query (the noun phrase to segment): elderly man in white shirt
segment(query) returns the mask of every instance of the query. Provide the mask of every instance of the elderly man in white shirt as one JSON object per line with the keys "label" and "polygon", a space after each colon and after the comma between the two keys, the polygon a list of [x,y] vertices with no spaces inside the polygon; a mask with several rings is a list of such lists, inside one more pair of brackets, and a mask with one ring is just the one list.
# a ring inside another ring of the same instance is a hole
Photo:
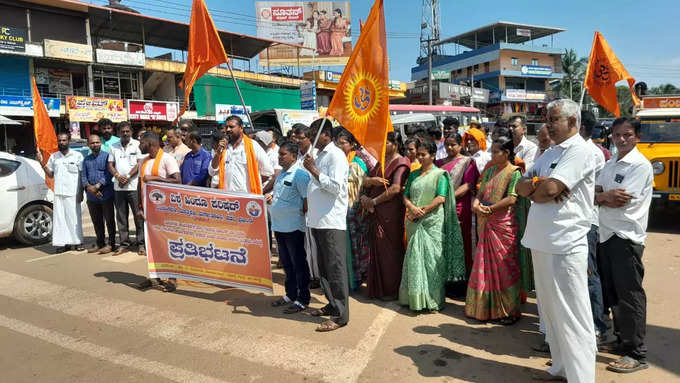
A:
{"label": "elderly man in white shirt", "polygon": [[536,144],[528,140],[525,135],[527,130],[525,117],[521,116],[513,116],[508,121],[508,126],[512,133],[513,142],[515,147],[515,157],[521,159],[525,164],[525,168],[529,169],[533,166],[538,148]]}
{"label": "elderly man in white shirt", "polygon": [[[254,193],[248,171],[249,165],[253,166],[256,165],[261,179],[256,180],[260,185],[260,193],[261,193],[263,182],[275,173],[270,160],[262,147],[244,135],[244,131],[242,119],[238,116],[232,115],[226,119],[226,137],[219,142],[214,156],[208,170],[209,175],[213,177],[217,175],[218,187],[233,192]],[[254,153],[254,157],[257,164],[249,164],[246,142],[247,140]],[[224,171],[220,174],[220,166]],[[220,176],[223,177],[220,181]]]}
{"label": "elderly man in white shirt", "polygon": [[83,238],[82,227],[81,203],[83,195],[81,184],[81,174],[84,157],[79,152],[69,149],[70,141],[70,132],[61,132],[57,137],[59,150],[51,155],[45,165],[40,150],[37,154],[37,159],[41,164],[47,176],[54,178],[54,192],[52,245],[58,247],[57,252],[59,253],[71,250],[83,251],[82,242]]}
{"label": "elderly man in white shirt", "polygon": [[311,229],[317,246],[319,269],[322,287],[329,303],[321,309],[312,311],[313,316],[330,316],[329,320],[324,321],[316,330],[320,332],[332,331],[346,325],[349,320],[349,286],[347,264],[346,215],[348,206],[348,176],[349,166],[344,152],[333,144],[332,135],[332,124],[328,120],[322,127],[322,120],[317,120],[309,127],[314,136],[321,130],[316,147],[319,150],[315,160],[311,155],[305,155],[304,166],[311,175],[311,180],[308,185],[307,198],[308,203],[307,224]]}
{"label": "elderly man in white shirt", "polygon": [[517,193],[532,200],[522,245],[531,249],[533,262],[537,297],[541,300],[540,313],[545,323],[553,364],[547,371],[542,371],[533,377],[537,380],[563,380],[590,383],[595,381],[595,367],[596,345],[594,328],[587,283],[588,253],[587,235],[590,230],[594,203],[595,168],[587,144],[578,133],[580,125],[580,108],[573,100],[561,99],[548,104],[548,130],[556,145],[543,154],[517,185]]}
{"label": "elderly man in white shirt", "polygon": [[603,350],[621,353],[622,358],[609,364],[607,369],[621,373],[634,372],[648,367],[646,360],[647,348],[644,343],[646,328],[646,295],[642,285],[644,273],[642,258],[645,244],[649,210],[653,191],[653,172],[651,164],[637,149],[636,145],[640,138],[640,122],[632,119],[621,118],[614,121],[612,128],[612,137],[617,149],[617,155],[607,162],[597,178],[595,202],[599,205],[601,274],[605,300],[612,309],[615,327],[618,331],[618,342],[604,347]]}

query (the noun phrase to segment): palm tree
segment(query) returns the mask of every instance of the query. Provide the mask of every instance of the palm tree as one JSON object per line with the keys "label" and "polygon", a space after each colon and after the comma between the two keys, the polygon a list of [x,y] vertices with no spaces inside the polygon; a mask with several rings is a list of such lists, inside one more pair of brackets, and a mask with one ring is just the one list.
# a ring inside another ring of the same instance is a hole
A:
{"label": "palm tree", "polygon": [[578,96],[579,98],[588,58],[583,57],[579,58],[575,50],[573,49],[565,49],[565,52],[561,59],[562,65],[562,71],[564,75],[562,80],[553,84],[553,90],[561,97],[568,97],[574,100],[574,92],[577,98]]}
{"label": "palm tree", "polygon": [[669,83],[667,84],[662,84],[656,87],[654,87],[649,90],[649,94],[660,95],[669,95],[680,94],[680,88],[677,87]]}

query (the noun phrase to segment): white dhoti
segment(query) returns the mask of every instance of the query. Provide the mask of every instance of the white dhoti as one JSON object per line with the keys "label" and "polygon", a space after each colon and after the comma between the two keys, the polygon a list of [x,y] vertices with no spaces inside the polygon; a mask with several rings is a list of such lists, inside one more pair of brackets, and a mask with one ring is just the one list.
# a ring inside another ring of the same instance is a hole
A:
{"label": "white dhoti", "polygon": [[69,196],[55,195],[53,206],[53,220],[52,245],[58,247],[68,245],[81,245],[83,240],[81,206],[76,196]]}
{"label": "white dhoti", "polygon": [[547,341],[550,345],[553,365],[547,370],[551,375],[566,377],[569,382],[590,383],[595,382],[596,342],[587,282],[588,250],[586,246],[582,251],[569,255],[545,253],[532,249],[532,256],[537,296],[540,300],[539,313],[545,324]]}
{"label": "white dhoti", "polygon": [[307,226],[305,236],[305,248],[307,259],[308,264],[310,269],[310,277],[313,279],[320,279],[320,275],[319,271],[317,253],[317,247],[313,236],[309,227]]}

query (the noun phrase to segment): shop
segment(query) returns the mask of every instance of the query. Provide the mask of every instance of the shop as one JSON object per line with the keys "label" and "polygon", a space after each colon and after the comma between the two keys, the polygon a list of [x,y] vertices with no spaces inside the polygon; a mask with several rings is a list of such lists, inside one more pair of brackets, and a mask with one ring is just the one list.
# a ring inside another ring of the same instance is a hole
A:
{"label": "shop", "polygon": [[[35,153],[35,138],[33,130],[33,105],[32,98],[27,96],[0,96],[0,115],[21,123],[21,125],[8,126],[4,126],[2,134],[0,136],[0,150],[7,150],[12,153],[28,156],[33,156]],[[43,97],[43,101],[54,124],[56,130],[64,126],[59,123],[60,109],[60,100],[55,98]]]}

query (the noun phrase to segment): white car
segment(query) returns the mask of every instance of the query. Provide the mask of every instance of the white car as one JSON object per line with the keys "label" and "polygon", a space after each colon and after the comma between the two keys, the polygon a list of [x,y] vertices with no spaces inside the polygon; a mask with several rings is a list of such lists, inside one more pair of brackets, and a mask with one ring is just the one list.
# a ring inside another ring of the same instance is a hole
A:
{"label": "white car", "polygon": [[0,200],[2,204],[0,210],[0,237],[14,236],[20,242],[32,246],[46,243],[52,240],[52,212],[53,192],[45,185],[45,175],[40,165],[37,161],[5,152],[0,152]]}

